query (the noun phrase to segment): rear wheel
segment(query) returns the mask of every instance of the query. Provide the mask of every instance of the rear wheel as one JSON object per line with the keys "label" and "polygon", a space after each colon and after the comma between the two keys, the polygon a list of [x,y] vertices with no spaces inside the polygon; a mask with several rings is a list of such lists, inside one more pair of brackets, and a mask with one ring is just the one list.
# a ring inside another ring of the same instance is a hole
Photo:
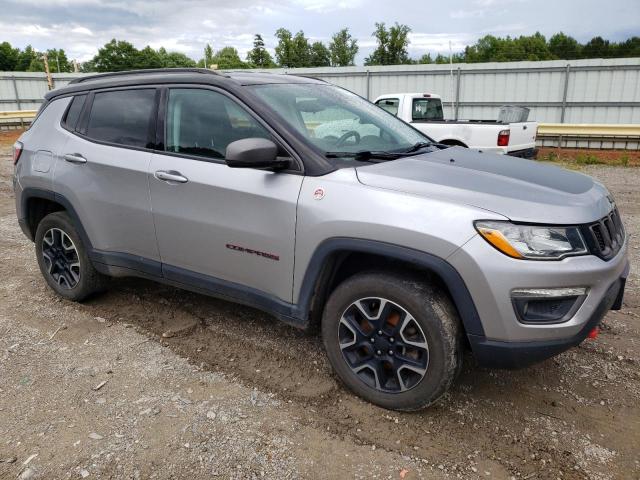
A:
{"label": "rear wheel", "polygon": [[352,391],[369,401],[386,408],[398,410],[414,410],[428,406],[446,392],[457,375],[461,362],[461,327],[456,311],[445,293],[420,279],[396,273],[365,273],[349,278],[332,293],[326,306],[322,322],[322,335],[329,359],[339,377]]}
{"label": "rear wheel", "polygon": [[35,247],[38,264],[42,274],[49,286],[58,294],[70,300],[80,301],[103,288],[107,278],[95,270],[88,256],[86,249],[66,212],[55,212],[44,217],[37,227],[35,238]]}

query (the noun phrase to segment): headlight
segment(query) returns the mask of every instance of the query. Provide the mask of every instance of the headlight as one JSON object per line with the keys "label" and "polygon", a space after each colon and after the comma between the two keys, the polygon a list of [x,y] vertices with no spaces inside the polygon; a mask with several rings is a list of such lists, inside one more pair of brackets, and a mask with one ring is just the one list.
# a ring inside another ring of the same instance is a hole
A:
{"label": "headlight", "polygon": [[587,248],[578,227],[567,227],[528,225],[521,225],[499,221],[476,221],[475,226],[480,235],[499,251],[511,257],[520,259],[557,260],[572,255],[581,255],[587,253]]}

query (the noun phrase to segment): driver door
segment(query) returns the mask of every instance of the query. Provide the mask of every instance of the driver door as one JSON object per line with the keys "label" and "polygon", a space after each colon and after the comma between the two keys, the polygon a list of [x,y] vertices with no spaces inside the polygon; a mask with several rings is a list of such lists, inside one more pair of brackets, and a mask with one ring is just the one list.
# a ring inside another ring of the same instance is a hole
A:
{"label": "driver door", "polygon": [[303,178],[301,172],[279,173],[248,168],[229,168],[224,161],[226,146],[236,140],[253,137],[273,138],[265,127],[243,107],[222,91],[202,88],[173,88],[168,91],[165,124],[165,152],[154,154],[150,163],[149,178],[153,216],[164,277],[183,283],[206,282],[230,284],[264,292],[291,303],[297,202]]}

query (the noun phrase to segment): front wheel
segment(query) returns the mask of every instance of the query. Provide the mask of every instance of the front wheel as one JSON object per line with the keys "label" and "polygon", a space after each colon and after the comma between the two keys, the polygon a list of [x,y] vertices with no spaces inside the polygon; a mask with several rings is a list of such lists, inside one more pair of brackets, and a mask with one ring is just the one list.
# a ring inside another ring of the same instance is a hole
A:
{"label": "front wheel", "polygon": [[446,294],[415,276],[396,273],[365,273],[349,278],[336,288],[327,302],[322,321],[322,336],[329,360],[341,380],[354,392],[368,401],[388,409],[401,410],[416,410],[430,405],[448,390],[457,374],[462,360],[461,335],[462,331],[456,310]]}
{"label": "front wheel", "polygon": [[43,218],[38,225],[35,237],[35,247],[38,264],[42,274],[48,285],[59,295],[72,301],[81,301],[104,287],[106,277],[95,270],[88,256],[87,251],[78,234],[70,218],[66,212],[54,212]]}

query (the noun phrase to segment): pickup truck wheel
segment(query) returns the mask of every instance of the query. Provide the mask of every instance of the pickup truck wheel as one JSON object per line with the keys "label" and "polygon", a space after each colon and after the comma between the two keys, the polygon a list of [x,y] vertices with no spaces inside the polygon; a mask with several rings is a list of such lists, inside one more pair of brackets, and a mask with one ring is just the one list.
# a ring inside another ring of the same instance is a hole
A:
{"label": "pickup truck wheel", "polygon": [[384,408],[407,411],[420,409],[431,404],[447,391],[455,379],[462,361],[461,335],[462,331],[455,308],[445,293],[418,278],[397,273],[365,273],[349,278],[336,288],[327,302],[322,321],[322,336],[329,360],[340,378],[350,389],[363,398]]}
{"label": "pickup truck wheel", "polygon": [[36,230],[35,241],[36,256],[40,270],[48,285],[59,295],[72,301],[80,301],[95,292],[103,288],[106,278],[94,269],[86,250],[68,215],[64,212],[56,212],[48,215],[41,220]]}

